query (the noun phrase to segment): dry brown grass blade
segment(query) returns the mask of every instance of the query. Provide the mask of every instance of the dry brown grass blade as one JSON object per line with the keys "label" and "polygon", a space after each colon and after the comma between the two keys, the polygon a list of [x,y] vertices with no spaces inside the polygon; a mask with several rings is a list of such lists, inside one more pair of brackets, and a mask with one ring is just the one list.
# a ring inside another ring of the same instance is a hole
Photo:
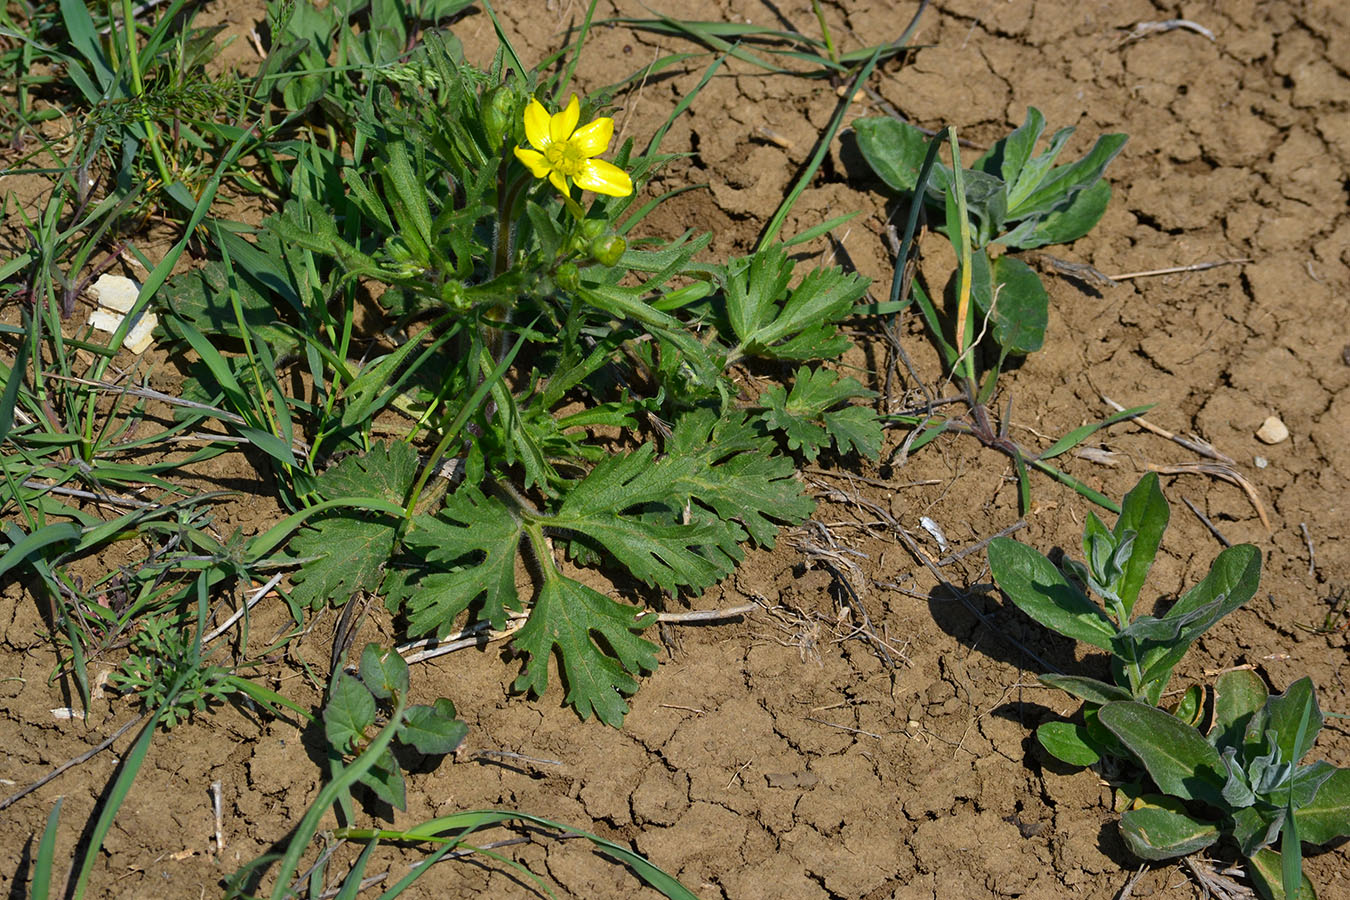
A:
{"label": "dry brown grass blade", "polygon": [[1254,486],[1231,465],[1216,463],[1187,463],[1168,465],[1149,463],[1146,469],[1162,474],[1204,474],[1222,479],[1238,486],[1245,492],[1267,532],[1272,533],[1273,529],[1266,511]]}

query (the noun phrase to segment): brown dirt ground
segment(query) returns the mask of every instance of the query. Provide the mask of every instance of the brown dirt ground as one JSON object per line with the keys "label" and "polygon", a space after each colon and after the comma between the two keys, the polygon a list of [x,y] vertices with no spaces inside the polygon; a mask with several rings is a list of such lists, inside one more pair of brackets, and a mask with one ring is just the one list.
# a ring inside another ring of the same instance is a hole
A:
{"label": "brown dirt ground", "polygon": [[[1007,459],[953,437],[914,454],[903,467],[834,465],[803,476],[822,501],[814,521],[695,602],[703,610],[760,600],[769,610],[730,625],[677,630],[659,672],[645,681],[622,731],[578,721],[554,692],[537,701],[511,695],[501,649],[451,655],[414,670],[416,692],[452,697],[471,726],[465,758],[412,777],[405,823],[470,807],[516,807],[628,842],[706,898],[1115,897],[1139,866],[1116,839],[1110,792],[1094,771],[1057,768],[1035,747],[1031,729],[1076,705],[1036,683],[1037,666],[1005,640],[1012,636],[1061,668],[1100,675],[1103,661],[1046,635],[1000,601],[978,552],[939,570],[971,603],[956,602],[894,534],[901,526],[934,558],[941,555],[917,520],[931,516],[958,549],[1002,530],[1020,517]],[[1151,3],[1144,0],[948,0],[926,12],[918,52],[874,79],[881,96],[920,125],[956,124],[976,144],[996,139],[1038,105],[1052,126],[1077,125],[1070,153],[1110,130],[1132,136],[1108,174],[1117,190],[1106,218],[1089,237],[1052,252],[1113,275],[1239,257],[1246,263],[1095,288],[1047,275],[1053,306],[1048,344],[1007,379],[1016,437],[1034,446],[1110,411],[1102,399],[1157,404],[1149,419],[1174,432],[1199,434],[1235,459],[1271,516],[1269,533],[1237,486],[1197,473],[1163,477],[1174,512],[1151,589],[1167,599],[1201,578],[1220,545],[1181,501],[1189,498],[1231,542],[1254,541],[1267,557],[1260,595],[1199,642],[1178,674],[1202,679],[1227,666],[1254,665],[1277,690],[1308,673],[1326,710],[1350,712],[1345,630],[1316,634],[1334,592],[1350,587],[1350,308],[1350,76],[1350,8],[1340,1]],[[285,836],[315,796],[320,771],[310,736],[224,709],[159,737],[108,839],[92,893],[109,897],[194,897],[215,894],[219,879]],[[654,233],[712,229],[716,254],[748,249],[836,106],[832,86],[730,65],[671,132],[665,149],[693,152],[664,175],[664,185],[707,182],[710,190],[682,195],[650,219]],[[32,596],[7,585],[1,600],[0,717],[6,784],[25,785],[103,738],[134,709],[116,698],[96,704],[89,723],[55,721],[49,709],[72,704],[66,685],[49,681],[55,656]],[[850,156],[846,139],[786,224],[787,235],[845,210],[864,210],[841,234],[841,256],[885,287],[890,277],[883,198]],[[118,762],[106,752],[0,814],[0,886],[21,897],[29,843],[58,795],[66,796],[60,854],[69,854]],[[1188,450],[1131,424],[1101,434],[1097,445],[1120,454],[1115,468],[1069,457],[1067,471],[1118,498],[1149,467],[1198,462]],[[507,850],[573,897],[639,896],[632,877],[575,841]],[[678,17],[816,28],[805,0],[665,0],[653,6]],[[1041,477],[1021,539],[1041,548],[1076,548],[1088,502]],[[579,73],[583,89],[607,84],[677,44],[617,28],[599,30]],[[543,56],[585,6],[575,0],[499,0],[500,10],[527,57]],[[540,896],[504,866],[442,866],[409,897]],[[826,4],[831,23],[847,47],[899,33],[915,4],[861,0]],[[697,66],[626,97],[618,120],[629,135],[647,134],[699,77]],[[303,704],[319,697],[295,662],[326,668],[333,618],[321,619],[272,683]],[[1307,860],[1324,898],[1350,897],[1350,856],[1343,845]],[[1183,867],[1159,864],[1134,885],[1133,897],[1201,897]],[[876,382],[884,345],[871,323],[858,323],[855,363]],[[1331,718],[1316,751],[1333,763],[1350,766],[1350,729]],[[1134,24],[1182,16],[1211,29],[1215,40],[1185,29],[1124,40]],[[224,523],[264,529],[274,513],[258,497],[223,513]],[[920,371],[933,383],[941,376],[931,347],[912,323],[903,338]],[[223,782],[226,848],[214,854],[208,785]],[[246,31],[259,18],[246,6],[208,2],[205,13]],[[942,285],[951,263],[938,237],[924,243],[929,283]],[[236,455],[204,474],[246,485],[258,476]],[[1286,421],[1293,437],[1273,447],[1253,435],[1272,413]],[[469,47],[490,46],[490,24],[478,14],[457,27]],[[858,633],[861,608],[889,648],[893,668]],[[561,765],[472,758],[477,749],[510,751]],[[601,2],[601,14],[645,15],[639,2]],[[388,639],[388,625],[371,618],[358,640]],[[787,139],[786,148],[756,136],[760,125]],[[840,602],[845,578],[858,599]]]}

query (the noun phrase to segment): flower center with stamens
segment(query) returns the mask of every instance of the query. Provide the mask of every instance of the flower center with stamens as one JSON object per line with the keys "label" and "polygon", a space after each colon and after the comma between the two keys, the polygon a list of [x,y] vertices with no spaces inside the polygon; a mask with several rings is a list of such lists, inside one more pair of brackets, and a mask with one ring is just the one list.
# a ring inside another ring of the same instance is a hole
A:
{"label": "flower center with stamens", "polygon": [[572,178],[579,173],[586,158],[571,141],[563,141],[550,143],[544,150],[544,156],[551,167],[565,177]]}

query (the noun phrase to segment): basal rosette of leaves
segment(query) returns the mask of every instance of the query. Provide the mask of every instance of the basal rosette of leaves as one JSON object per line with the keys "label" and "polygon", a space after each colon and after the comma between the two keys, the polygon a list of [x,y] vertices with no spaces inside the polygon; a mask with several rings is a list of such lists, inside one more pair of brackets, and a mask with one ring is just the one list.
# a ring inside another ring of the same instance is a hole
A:
{"label": "basal rosette of leaves", "polygon": [[1038,742],[1054,757],[1073,766],[1092,766],[1108,755],[1146,773],[1156,792],[1147,792],[1125,777],[1120,792],[1129,806],[1118,826],[1129,850],[1145,860],[1165,859],[1196,852],[1228,836],[1248,861],[1248,874],[1264,898],[1316,897],[1301,868],[1301,843],[1322,844],[1350,833],[1350,771],[1321,761],[1303,765],[1324,722],[1309,678],[1298,679],[1283,695],[1270,696],[1260,677],[1246,668],[1226,672],[1217,679],[1209,705],[1202,685],[1190,685],[1171,712],[1158,708],[1174,670],[1191,644],[1212,626],[1253,597],[1260,583],[1261,553],[1252,545],[1229,546],[1215,559],[1207,576],[1158,615],[1142,613],[1137,606],[1171,514],[1155,473],[1148,474],[1125,496],[1116,525],[1110,529],[1090,512],[1083,532],[1084,563],[1065,557],[1058,566],[1035,549],[1007,538],[995,538],[988,550],[990,569],[999,587],[1018,608],[1044,627],[1109,653],[1112,683],[1081,675],[1043,674],[1039,680],[1083,700],[1082,722],[1050,721],[1037,728]]}
{"label": "basal rosette of leaves", "polygon": [[[814,508],[795,475],[797,461],[828,452],[877,456],[882,431],[862,383],[821,367],[850,346],[837,327],[867,290],[865,279],[833,267],[798,273],[781,244],[723,262],[702,259],[711,237],[690,232],[665,241],[641,236],[644,216],[674,194],[650,196],[644,187],[669,156],[658,152],[664,127],[639,151],[631,137],[612,147],[605,97],[581,98],[512,64],[506,48],[487,72],[463,63],[452,43],[430,40],[415,64],[435,76],[406,84],[375,83],[351,132],[351,157],[309,147],[295,166],[289,198],[255,243],[224,237],[231,258],[171,285],[167,328],[206,355],[224,341],[192,337],[223,330],[251,352],[220,355],[210,376],[229,379],[241,416],[262,432],[274,421],[292,428],[269,446],[303,434],[306,454],[273,453],[278,480],[298,510],[325,503],[289,541],[295,615],[364,591],[381,595],[411,636],[445,637],[474,622],[504,630],[515,613],[529,616],[511,640],[524,659],[516,689],[540,695],[549,687],[551,658],[577,712],[618,726],[641,675],[656,668],[657,647],[641,635],[655,615],[579,581],[573,568],[593,566],[675,597],[700,593],[735,569],[748,545],[772,547],[779,527],[804,521]],[[298,358],[314,385],[311,396],[278,402],[274,378],[250,376],[252,359]],[[753,360],[776,361],[785,378],[756,397],[744,393],[732,373]],[[379,335],[358,334],[353,310],[373,295],[386,322]]]}

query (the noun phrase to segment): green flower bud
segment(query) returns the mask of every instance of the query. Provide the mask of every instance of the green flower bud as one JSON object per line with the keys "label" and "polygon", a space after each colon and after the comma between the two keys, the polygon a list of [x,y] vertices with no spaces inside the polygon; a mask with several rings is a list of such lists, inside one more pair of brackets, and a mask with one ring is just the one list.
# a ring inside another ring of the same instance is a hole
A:
{"label": "green flower bud", "polygon": [[601,219],[584,219],[579,226],[582,234],[588,242],[596,240],[605,232],[607,223]]}
{"label": "green flower bud", "polygon": [[461,311],[468,309],[469,303],[462,283],[455,280],[449,280],[441,285],[440,296],[443,303],[451,309]]}
{"label": "green flower bud", "polygon": [[562,264],[558,267],[554,275],[554,283],[560,290],[571,293],[577,291],[580,286],[580,271],[576,264],[570,261]]}
{"label": "green flower bud", "polygon": [[620,236],[611,234],[600,237],[590,243],[590,255],[596,262],[611,268],[617,264],[627,249],[626,241]]}
{"label": "green flower bud", "polygon": [[485,92],[481,101],[481,114],[484,127],[492,147],[500,147],[504,141],[511,133],[515,117],[514,112],[517,102],[516,92],[510,85],[502,84]]}

